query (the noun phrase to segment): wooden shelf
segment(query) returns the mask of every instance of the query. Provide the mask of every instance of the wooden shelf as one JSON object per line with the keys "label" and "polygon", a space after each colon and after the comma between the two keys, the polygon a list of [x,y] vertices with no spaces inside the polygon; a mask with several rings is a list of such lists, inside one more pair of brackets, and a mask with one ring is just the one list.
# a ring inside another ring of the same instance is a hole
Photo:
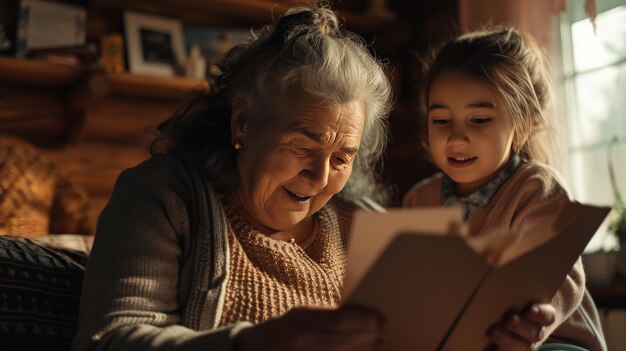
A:
{"label": "wooden shelf", "polygon": [[42,135],[52,134],[54,139],[61,139],[60,144],[72,144],[77,142],[83,133],[88,111],[92,110],[101,100],[111,96],[119,97],[144,98],[143,103],[131,98],[133,104],[147,104],[164,103],[175,104],[189,92],[198,88],[208,88],[207,80],[178,77],[153,77],[139,76],[126,73],[107,73],[98,67],[68,66],[41,61],[0,57],[0,124],[3,128],[15,133],[26,132],[30,129],[45,129]]}
{"label": "wooden shelf", "polygon": [[[114,115],[123,115],[131,111],[136,115],[142,113],[132,109],[137,105],[144,109],[157,104],[170,113],[187,93],[198,88],[210,89],[206,80],[172,77],[164,78],[133,75],[129,73],[108,73],[95,66],[68,66],[42,61],[0,57],[0,123],[3,129],[26,133],[35,129],[41,130],[43,135],[66,144],[76,143],[91,126],[89,123],[103,121],[100,111],[101,106],[111,104],[119,109]],[[123,33],[122,12],[130,10],[177,18],[186,26],[228,27],[251,28],[272,23],[294,5],[305,2],[291,0],[118,0],[90,0],[88,6],[87,35],[89,40],[96,41],[105,33]],[[339,16],[347,29],[362,35],[371,42],[395,45],[402,32],[396,28],[399,21],[393,17],[373,14],[339,11]],[[386,51],[377,44],[376,49],[378,53]],[[16,7],[18,1],[12,0]],[[55,133],[47,133],[54,129]],[[106,103],[100,103],[105,98]]]}
{"label": "wooden shelf", "polygon": [[128,96],[136,96],[152,98],[179,99],[192,90],[200,88],[208,89],[208,84],[206,80],[177,77],[155,77],[141,76],[123,73],[117,74],[107,74],[109,81],[112,94]]}
{"label": "wooden shelf", "polygon": [[69,88],[78,82],[81,77],[91,74],[104,74],[106,78],[104,83],[108,85],[107,89],[109,94],[164,99],[179,99],[192,90],[199,87],[208,88],[206,80],[181,77],[157,77],[139,76],[126,73],[106,73],[96,68],[66,66],[43,61],[19,59],[8,57],[0,57],[0,82],[9,82],[42,87]]}
{"label": "wooden shelf", "polygon": [[65,66],[42,61],[17,59],[9,57],[0,57],[0,81],[5,81],[27,85],[31,85],[49,87],[61,87],[68,86],[77,80],[81,72],[77,67]]}
{"label": "wooden shelf", "polygon": [[[174,0],[93,0],[90,5],[93,9],[118,10],[130,10],[151,13],[180,18],[185,24],[198,25],[218,25],[255,26],[269,24],[297,3],[292,1],[278,0],[271,1],[267,0],[188,0],[184,1]],[[343,18],[346,28],[362,35],[375,33],[385,28],[397,20],[389,15],[366,14],[338,11],[339,16]]]}

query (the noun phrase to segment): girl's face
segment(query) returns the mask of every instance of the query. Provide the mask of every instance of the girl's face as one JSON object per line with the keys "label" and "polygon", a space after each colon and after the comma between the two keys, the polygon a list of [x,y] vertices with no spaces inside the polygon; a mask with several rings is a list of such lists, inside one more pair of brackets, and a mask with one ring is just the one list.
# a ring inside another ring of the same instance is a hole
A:
{"label": "girl's face", "polygon": [[495,91],[486,85],[462,73],[444,73],[434,80],[429,92],[428,121],[428,138],[431,155],[436,165],[456,183],[456,191],[458,195],[465,196],[477,190],[491,179],[506,163],[510,157],[514,133],[513,125],[503,103]]}
{"label": "girl's face", "polygon": [[241,128],[235,127],[233,134],[234,138],[241,141],[242,147],[236,156],[241,180],[237,194],[237,200],[249,218],[267,230],[290,230],[319,210],[332,196],[341,191],[351,174],[353,162],[357,154],[365,124],[365,104],[356,100],[345,104],[332,106],[321,104],[305,96],[292,101],[289,107],[283,109],[270,121],[260,126],[244,124]]}

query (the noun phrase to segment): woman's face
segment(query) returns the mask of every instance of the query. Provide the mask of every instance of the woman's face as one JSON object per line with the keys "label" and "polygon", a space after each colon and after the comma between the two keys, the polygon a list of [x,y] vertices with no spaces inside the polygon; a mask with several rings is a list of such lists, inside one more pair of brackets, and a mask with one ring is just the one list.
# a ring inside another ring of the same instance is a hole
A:
{"label": "woman's face", "polygon": [[446,73],[437,78],[433,83],[429,92],[428,121],[428,140],[432,157],[438,167],[456,183],[456,190],[459,195],[467,195],[477,190],[492,178],[506,163],[509,158],[514,137],[514,129],[509,116],[497,94],[485,84],[460,73]]}
{"label": "woman's face", "polygon": [[[353,162],[357,154],[365,124],[365,104],[357,100],[334,106],[318,103],[310,99],[300,97],[280,111],[267,122],[260,126],[255,126],[245,122],[239,125],[233,123],[233,139],[241,141],[242,147],[238,152],[237,161],[241,182],[236,193],[236,200],[250,218],[254,221],[270,230],[288,230],[316,212],[334,195],[344,187],[351,173]],[[236,111],[233,117],[237,120]]]}

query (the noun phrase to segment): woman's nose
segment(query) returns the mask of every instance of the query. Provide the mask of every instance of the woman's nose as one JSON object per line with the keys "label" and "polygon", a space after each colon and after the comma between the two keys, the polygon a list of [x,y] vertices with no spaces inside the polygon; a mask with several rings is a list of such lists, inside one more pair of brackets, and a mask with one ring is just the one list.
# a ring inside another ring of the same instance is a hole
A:
{"label": "woman's nose", "polygon": [[457,125],[452,127],[448,138],[447,144],[450,146],[467,144],[470,142],[470,138],[467,129],[462,126]]}
{"label": "woman's nose", "polygon": [[315,157],[308,163],[306,168],[301,171],[301,173],[307,180],[312,186],[316,190],[320,190],[324,188],[328,183],[330,172],[330,158],[324,157]]}

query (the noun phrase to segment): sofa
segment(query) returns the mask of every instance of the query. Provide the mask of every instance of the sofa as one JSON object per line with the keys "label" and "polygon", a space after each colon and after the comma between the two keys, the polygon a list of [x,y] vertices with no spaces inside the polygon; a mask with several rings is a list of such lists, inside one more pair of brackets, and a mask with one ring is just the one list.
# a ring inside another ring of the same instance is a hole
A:
{"label": "sofa", "polygon": [[51,236],[43,240],[38,240],[17,236],[2,235],[0,241],[0,349],[5,351],[16,350],[22,351],[31,350],[69,350],[76,329],[80,296],[85,266],[91,242],[84,236]]}
{"label": "sofa", "polygon": [[86,260],[93,240],[89,226],[89,197],[86,191],[66,178],[61,169],[42,154],[38,148],[23,140],[12,136],[0,135],[0,350],[18,350],[22,351],[37,350],[69,350],[70,343],[76,329],[78,306]]}

